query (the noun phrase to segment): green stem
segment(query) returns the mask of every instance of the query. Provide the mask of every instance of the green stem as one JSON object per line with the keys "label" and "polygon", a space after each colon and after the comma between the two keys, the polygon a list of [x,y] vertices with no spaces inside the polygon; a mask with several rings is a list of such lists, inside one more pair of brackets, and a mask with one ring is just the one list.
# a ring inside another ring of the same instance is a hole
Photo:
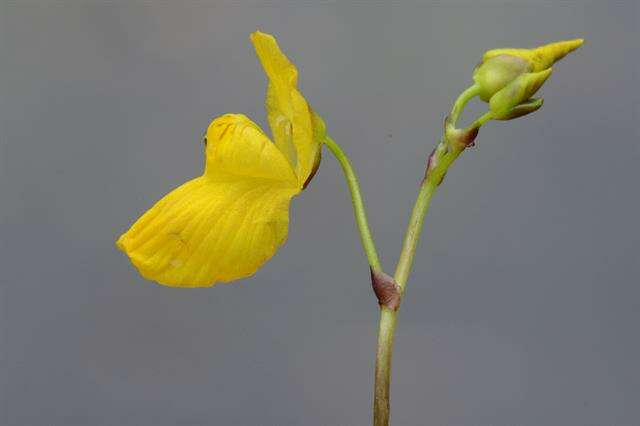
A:
{"label": "green stem", "polygon": [[[412,267],[414,255],[431,199],[447,170],[464,149],[455,147],[444,139],[434,152],[434,165],[423,181],[409,221],[394,278],[403,294]],[[385,306],[381,306],[376,357],[376,365],[374,395],[374,426],[388,426],[390,413],[390,386],[391,368],[394,334],[397,321],[397,312]],[[347,156],[333,139],[327,137],[324,143],[337,159],[343,171],[349,187],[356,221],[359,229],[361,241],[369,263],[373,270],[382,271],[381,265],[370,229],[357,177]],[[455,125],[465,105],[479,93],[479,86],[473,85],[464,91],[457,99],[450,114],[451,122]],[[491,118],[491,114],[485,114],[474,122],[470,127],[478,127]]]}
{"label": "green stem", "polygon": [[479,94],[481,89],[478,85],[474,84],[462,92],[456,100],[453,106],[450,115],[451,122],[455,124],[457,122],[462,111],[468,102],[474,97]]}
{"label": "green stem", "polygon": [[416,248],[422,229],[425,217],[429,207],[431,199],[437,188],[437,185],[431,177],[427,177],[422,185],[419,192],[406,230],[401,253],[396,268],[394,277],[398,285],[404,290],[410,273]]}
{"label": "green stem", "polygon": [[390,415],[390,383],[392,354],[394,335],[397,319],[397,312],[382,306],[380,307],[380,317],[378,335],[378,342],[376,354],[376,361],[373,412],[373,422],[374,426],[388,426]]}
{"label": "green stem", "polygon": [[493,114],[490,110],[477,119],[470,125],[466,128],[469,129],[475,127],[480,127],[488,121],[492,119],[493,118]]}
{"label": "green stem", "polygon": [[[388,426],[390,415],[390,383],[392,356],[395,329],[397,321],[397,312],[382,306],[381,308],[378,335],[378,343],[376,355],[376,367],[374,393],[374,426]],[[414,206],[404,240],[401,254],[397,266],[394,278],[397,284],[404,290],[410,271],[415,251],[426,213],[429,207],[431,198],[437,187],[433,178],[427,178],[423,183]]]}
{"label": "green stem", "polygon": [[366,212],[357,177],[348,158],[339,145],[334,140],[327,136],[325,143],[327,147],[334,155],[340,164],[348,184],[351,195],[352,203],[356,220],[360,234],[361,241],[369,263],[374,270],[380,271],[382,270],[375,244],[369,226]]}
{"label": "green stem", "polygon": [[[422,183],[406,230],[401,253],[397,265],[394,277],[403,294],[412,266],[415,252],[422,229],[425,216],[428,211],[432,197],[449,168],[464,150],[464,145],[447,143],[446,135],[439,144],[433,154],[433,166],[427,173]],[[374,395],[374,426],[388,426],[390,417],[390,381],[394,335],[397,322],[397,311],[381,306],[376,357],[376,365]],[[473,85],[464,91],[455,102],[450,115],[451,122],[454,126],[466,104],[479,93],[479,86]],[[469,128],[481,125],[491,118],[491,114],[485,114],[476,120]]]}

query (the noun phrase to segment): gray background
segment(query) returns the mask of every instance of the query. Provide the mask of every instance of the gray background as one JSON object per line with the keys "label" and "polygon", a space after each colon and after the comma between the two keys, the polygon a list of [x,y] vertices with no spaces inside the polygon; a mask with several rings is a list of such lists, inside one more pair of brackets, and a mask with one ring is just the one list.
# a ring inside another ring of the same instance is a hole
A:
{"label": "gray background", "polygon": [[267,83],[247,36],[258,27],[277,35],[285,51],[300,68],[302,90],[351,157],[360,176],[372,226],[386,269],[392,270],[428,153],[440,135],[443,117],[458,93],[469,84],[471,72],[484,50],[507,45],[526,46],[566,38],[585,36],[588,44],[558,65],[542,92],[547,102],[538,113],[516,121],[490,124],[481,130],[477,148],[463,154],[434,200],[399,320],[392,397],[394,425],[475,426],[640,426],[640,342],[640,237],[638,97],[638,6],[632,1],[578,1],[326,2],[2,1],[0,8],[2,284],[0,422],[11,426],[138,425],[363,425],[369,421],[377,311],[341,171],[329,154],[308,191],[293,201],[289,241],[256,276],[231,285],[192,290],[169,289],[142,280],[113,241],[142,212],[171,188],[201,172],[203,131],[214,115],[242,111],[264,126],[263,96]]}

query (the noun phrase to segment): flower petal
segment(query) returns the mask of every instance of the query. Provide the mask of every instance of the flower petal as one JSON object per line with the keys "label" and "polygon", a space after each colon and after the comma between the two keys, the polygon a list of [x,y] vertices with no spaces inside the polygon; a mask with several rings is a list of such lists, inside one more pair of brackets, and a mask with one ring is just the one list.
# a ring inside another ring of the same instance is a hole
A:
{"label": "flower petal", "polygon": [[314,118],[307,102],[297,88],[297,80],[298,72],[296,68],[282,52],[273,36],[258,31],[251,34],[251,39],[265,72],[269,79],[266,98],[266,106],[269,122],[275,143],[295,169],[300,186],[304,184],[311,173],[322,141],[314,137]]}
{"label": "flower petal", "polygon": [[251,275],[272,256],[286,239],[288,230],[288,209],[291,198],[299,192],[297,180],[284,156],[256,125],[242,115],[228,114],[213,121],[207,132],[207,161],[204,175],[188,182],[169,193],[141,217],[117,242],[118,247],[125,252],[144,277],[168,286],[187,287],[209,286],[218,281],[230,281]]}

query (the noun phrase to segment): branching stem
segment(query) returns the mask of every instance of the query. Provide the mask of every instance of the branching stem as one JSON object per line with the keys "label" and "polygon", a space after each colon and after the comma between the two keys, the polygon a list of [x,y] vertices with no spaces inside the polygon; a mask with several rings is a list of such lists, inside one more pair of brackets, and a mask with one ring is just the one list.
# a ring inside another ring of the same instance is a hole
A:
{"label": "branching stem", "polygon": [[[475,84],[461,93],[454,104],[447,122],[452,128],[451,134],[446,128],[443,138],[434,151],[429,160],[426,173],[421,185],[405,234],[402,249],[393,278],[401,296],[404,291],[410,274],[416,249],[423,226],[424,220],[433,196],[449,168],[464,150],[468,143],[472,143],[479,127],[491,118],[491,113],[484,114],[463,130],[454,128],[465,105],[474,97],[478,95],[480,88]],[[377,347],[373,410],[374,426],[388,426],[390,415],[390,380],[394,334],[397,321],[397,305],[394,309],[381,303]],[[334,155],[342,168],[350,191],[355,217],[358,227],[362,244],[372,271],[383,272],[370,229],[357,177],[347,156],[332,138],[326,137],[325,145]]]}
{"label": "branching stem", "polygon": [[[421,185],[405,234],[401,253],[397,265],[394,277],[403,294],[412,267],[415,251],[421,234],[425,216],[428,211],[431,199],[449,168],[464,150],[466,145],[457,141],[449,141],[445,131],[445,135],[434,151],[428,163],[426,176]],[[381,306],[376,357],[376,366],[374,391],[373,422],[374,426],[388,426],[390,418],[390,381],[394,334],[397,321],[397,311]],[[474,85],[464,91],[456,101],[449,116],[451,125],[455,126],[465,105],[479,93],[479,87]],[[491,114],[485,114],[472,123],[467,129],[458,133],[463,138],[491,118]]]}

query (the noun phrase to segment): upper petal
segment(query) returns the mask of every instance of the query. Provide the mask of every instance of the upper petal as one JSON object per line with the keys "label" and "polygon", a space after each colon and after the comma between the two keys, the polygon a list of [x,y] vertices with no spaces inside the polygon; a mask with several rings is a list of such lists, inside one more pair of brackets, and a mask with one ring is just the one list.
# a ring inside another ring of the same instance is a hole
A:
{"label": "upper petal", "polygon": [[269,79],[266,100],[268,119],[276,145],[294,167],[300,186],[304,183],[311,173],[322,141],[314,137],[314,118],[307,102],[297,88],[297,80],[298,72],[296,68],[282,52],[273,36],[258,31],[251,34],[251,39],[254,45],[256,52]]}
{"label": "upper petal", "polygon": [[287,186],[295,187],[297,183],[297,178],[294,170],[283,154],[269,139],[259,127],[243,114],[225,114],[212,121],[207,130],[206,135],[207,142],[205,175],[214,180],[225,180],[234,179],[239,176],[246,178],[258,178],[280,183]]}
{"label": "upper petal", "polygon": [[134,224],[117,242],[118,247],[125,252],[144,277],[165,285],[183,287],[209,286],[218,281],[230,281],[251,275],[276,252],[277,248],[286,240],[288,229],[288,209],[291,197],[298,193],[297,181],[287,161],[259,129],[244,116],[227,115],[214,120],[207,133],[207,162],[205,174],[182,185],[165,196],[141,217]]}

